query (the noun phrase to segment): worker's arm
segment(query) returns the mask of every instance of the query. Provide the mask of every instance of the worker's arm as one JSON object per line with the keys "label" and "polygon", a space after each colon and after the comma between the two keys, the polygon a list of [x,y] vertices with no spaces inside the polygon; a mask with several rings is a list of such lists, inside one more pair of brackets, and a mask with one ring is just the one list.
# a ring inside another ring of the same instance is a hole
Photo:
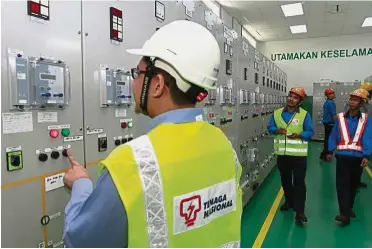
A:
{"label": "worker's arm", "polygon": [[276,134],[278,128],[277,127],[274,120],[274,115],[271,115],[270,119],[268,123],[267,128],[269,132],[269,133],[274,134]]}
{"label": "worker's arm", "polygon": [[366,124],[362,138],[363,150],[363,157],[370,159],[372,155],[372,118],[369,116]]}
{"label": "worker's arm", "polygon": [[311,117],[309,113],[307,113],[304,122],[304,129],[302,133],[301,134],[303,140],[308,141],[309,141],[314,134],[314,131]]}
{"label": "worker's arm", "polygon": [[337,119],[336,107],[336,103],[335,105],[334,101],[331,101],[328,105],[328,110],[334,120]]}
{"label": "worker's arm", "polygon": [[337,118],[335,121],[335,123],[331,131],[330,135],[328,139],[328,152],[334,154],[332,153],[336,150],[339,139],[340,141],[339,127],[339,123]]}
{"label": "worker's arm", "polygon": [[79,179],[74,182],[72,186],[71,199],[65,209],[65,225],[63,233],[63,239],[66,247],[99,247],[103,248],[114,247],[127,247],[127,219],[126,212],[115,186],[109,173],[105,170],[97,181],[96,188],[93,189],[93,184],[91,180],[86,178]]}

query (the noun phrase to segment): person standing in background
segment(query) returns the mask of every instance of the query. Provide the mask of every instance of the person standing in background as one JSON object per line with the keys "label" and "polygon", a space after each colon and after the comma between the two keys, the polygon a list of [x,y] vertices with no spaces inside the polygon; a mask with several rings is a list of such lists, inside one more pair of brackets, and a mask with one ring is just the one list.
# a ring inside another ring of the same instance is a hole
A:
{"label": "person standing in background", "polygon": [[369,95],[368,96],[369,104],[367,104],[363,107],[365,107],[365,111],[370,115],[372,115],[372,101],[371,103],[372,95],[372,83],[366,82],[365,82],[361,85],[361,89],[363,89],[367,90]]}
{"label": "person standing in background", "polygon": [[339,207],[340,214],[334,219],[344,225],[350,224],[350,217],[356,217],[353,207],[358,186],[360,182],[360,177],[363,171],[363,167],[367,167],[372,153],[372,120],[369,115],[360,111],[361,107],[368,102],[368,92],[363,89],[358,89],[350,94],[349,105],[349,110],[338,114],[334,127],[329,138],[329,151],[327,155],[327,160],[331,162],[333,152],[336,151],[336,184]]}
{"label": "person standing in background", "polygon": [[308,142],[314,133],[310,114],[305,110],[300,107],[306,97],[305,89],[301,87],[295,87],[290,89],[286,106],[282,108],[277,109],[271,117],[268,124],[267,129],[271,134],[275,134],[274,141],[274,152],[277,156],[277,165],[280,172],[282,185],[285,197],[285,203],[281,206],[280,211],[286,211],[293,208],[296,213],[295,220],[301,222],[307,222],[307,217],[305,216],[306,186],[305,182],[307,166]]}
{"label": "person standing in background", "polygon": [[320,159],[326,160],[326,155],[328,151],[328,139],[334,124],[334,120],[337,118],[336,113],[336,105],[333,99],[335,98],[335,91],[331,88],[327,88],[324,93],[327,98],[323,106],[323,115],[324,135],[324,143],[323,150],[320,156]]}

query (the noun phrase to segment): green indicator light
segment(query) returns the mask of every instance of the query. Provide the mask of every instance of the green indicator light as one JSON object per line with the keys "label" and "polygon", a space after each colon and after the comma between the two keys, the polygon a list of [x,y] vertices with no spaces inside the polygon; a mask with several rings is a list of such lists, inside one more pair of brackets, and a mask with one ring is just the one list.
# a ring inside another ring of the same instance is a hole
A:
{"label": "green indicator light", "polygon": [[131,121],[128,122],[128,127],[131,128],[133,127],[133,122]]}
{"label": "green indicator light", "polygon": [[62,129],[61,133],[62,135],[62,136],[66,137],[70,135],[70,130],[68,129]]}

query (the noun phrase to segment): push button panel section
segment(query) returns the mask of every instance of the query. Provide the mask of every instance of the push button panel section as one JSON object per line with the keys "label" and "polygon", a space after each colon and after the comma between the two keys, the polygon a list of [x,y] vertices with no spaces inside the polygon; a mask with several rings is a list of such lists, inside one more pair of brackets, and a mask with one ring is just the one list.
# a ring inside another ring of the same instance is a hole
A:
{"label": "push button panel section", "polygon": [[[50,158],[54,160],[60,159],[60,158],[67,157],[67,150],[71,148],[71,145],[67,144],[65,145],[61,145],[56,147],[40,149],[37,149],[36,152],[37,157],[40,162],[46,162]],[[62,153],[62,157],[61,156]]]}
{"label": "push button panel section", "polygon": [[121,145],[133,140],[134,138],[133,134],[128,135],[115,137],[113,137],[114,145],[117,146]]}

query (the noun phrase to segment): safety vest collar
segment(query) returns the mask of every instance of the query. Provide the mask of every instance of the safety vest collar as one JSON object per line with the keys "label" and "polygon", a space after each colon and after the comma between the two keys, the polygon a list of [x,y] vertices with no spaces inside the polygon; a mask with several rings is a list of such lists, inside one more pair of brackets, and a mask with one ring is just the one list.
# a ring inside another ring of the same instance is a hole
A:
{"label": "safety vest collar", "polygon": [[341,139],[337,146],[338,151],[339,150],[344,150],[363,151],[361,140],[365,127],[368,118],[368,114],[362,113],[360,113],[360,116],[358,120],[358,125],[355,134],[353,138],[351,138],[348,126],[346,120],[347,114],[343,113],[339,113],[341,114],[338,114],[338,118],[340,130]]}

